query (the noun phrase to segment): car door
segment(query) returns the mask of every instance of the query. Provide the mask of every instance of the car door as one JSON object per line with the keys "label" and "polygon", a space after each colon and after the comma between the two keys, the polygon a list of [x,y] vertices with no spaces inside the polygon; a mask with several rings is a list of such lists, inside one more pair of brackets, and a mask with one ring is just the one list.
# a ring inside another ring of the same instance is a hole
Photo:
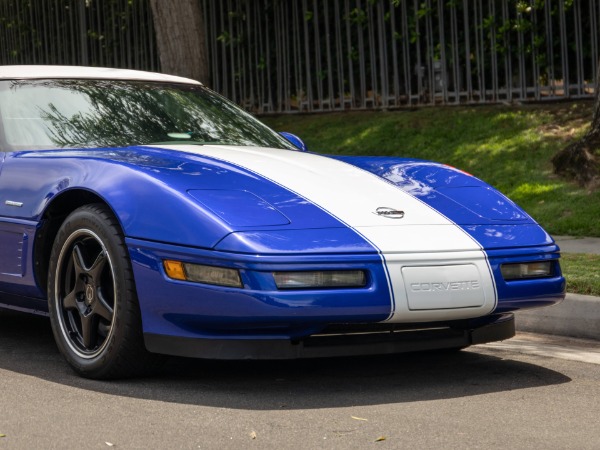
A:
{"label": "car door", "polygon": [[37,299],[42,299],[45,294],[37,285],[33,267],[33,245],[36,231],[39,224],[32,214],[31,207],[26,209],[31,193],[28,187],[30,182],[36,178],[37,173],[32,174],[27,165],[13,164],[19,152],[11,148],[11,143],[7,131],[14,132],[20,117],[16,117],[15,121],[11,121],[10,112],[6,105],[12,100],[2,94],[7,92],[8,82],[0,80],[0,305],[7,305],[20,308],[40,310]]}
{"label": "car door", "polygon": [[[0,290],[2,290],[3,284],[24,275],[23,256],[23,249],[26,239],[22,230],[18,223],[12,218],[6,215],[7,211],[5,207],[11,203],[10,199],[4,198],[6,193],[0,190],[0,201],[2,205],[0,208],[0,223]],[[0,151],[0,177],[2,177],[3,166],[6,153]]]}
{"label": "car door", "polygon": [[9,194],[3,182],[7,176],[6,152],[0,151],[0,304],[22,304],[6,294],[21,295],[29,297],[39,297],[40,293],[36,286],[31,264],[33,239],[35,235],[35,223],[18,217],[20,207],[18,199],[8,198]]}

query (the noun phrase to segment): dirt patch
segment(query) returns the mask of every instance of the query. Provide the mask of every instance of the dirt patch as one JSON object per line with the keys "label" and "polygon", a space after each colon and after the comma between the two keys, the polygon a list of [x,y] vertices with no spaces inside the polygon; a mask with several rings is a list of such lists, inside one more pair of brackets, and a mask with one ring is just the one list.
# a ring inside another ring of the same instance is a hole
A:
{"label": "dirt patch", "polygon": [[[563,102],[544,105],[542,109],[551,117],[548,123],[540,126],[537,130],[543,135],[555,139],[559,139],[567,143],[580,136],[586,131],[591,121],[593,108],[593,101],[580,101],[578,102]],[[538,105],[535,109],[540,109]],[[533,105],[528,107],[534,107]]]}

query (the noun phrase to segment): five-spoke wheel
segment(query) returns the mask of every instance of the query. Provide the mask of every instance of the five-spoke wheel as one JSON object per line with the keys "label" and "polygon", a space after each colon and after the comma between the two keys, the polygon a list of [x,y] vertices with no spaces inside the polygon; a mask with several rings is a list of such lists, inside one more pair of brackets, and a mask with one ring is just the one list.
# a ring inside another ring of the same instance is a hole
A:
{"label": "five-spoke wheel", "polygon": [[144,348],[140,315],[131,265],[120,226],[108,208],[100,204],[82,206],[66,218],[59,230],[53,246],[49,270],[48,297],[52,327],[58,347],[72,367],[81,375],[92,378],[114,378],[134,375],[142,372],[152,358]]}
{"label": "five-spoke wheel", "polygon": [[56,276],[54,289],[56,301],[60,302],[58,323],[63,334],[69,337],[68,344],[74,352],[83,358],[92,358],[102,352],[113,329],[114,307],[116,292],[114,269],[105,245],[95,232],[85,229],[79,229],[70,235],[64,243],[58,258],[59,263]]}

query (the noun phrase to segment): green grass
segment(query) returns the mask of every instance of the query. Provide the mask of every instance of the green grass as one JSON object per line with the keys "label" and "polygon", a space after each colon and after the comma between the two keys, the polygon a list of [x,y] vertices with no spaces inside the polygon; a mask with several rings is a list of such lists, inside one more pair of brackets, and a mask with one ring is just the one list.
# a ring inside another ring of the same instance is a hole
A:
{"label": "green grass", "polygon": [[588,192],[552,174],[551,156],[570,142],[583,134],[591,118],[591,102],[577,102],[572,103],[514,106],[449,107],[425,108],[387,112],[358,112],[294,115],[266,116],[261,119],[276,130],[293,132],[303,138],[311,151],[333,154],[366,155],[390,155],[428,159],[448,164],[469,172],[496,187],[520,205],[551,234],[579,236],[600,236],[600,191]]}
{"label": "green grass", "polygon": [[574,254],[563,254],[561,260],[561,266],[563,273],[567,280],[567,290],[570,292],[588,295],[600,296],[600,255]]}
{"label": "green grass", "polygon": [[[278,131],[289,131],[301,137],[312,151],[333,154],[366,155],[390,155],[428,159],[452,165],[473,174],[494,186],[518,203],[552,235],[600,236],[600,191],[589,192],[552,174],[551,158],[559,150],[584,133],[591,118],[591,102],[570,103],[514,106],[456,107],[423,108],[390,112],[355,112],[306,115],[286,115],[262,117],[263,121]],[[591,255],[564,255],[562,262],[569,292],[600,296],[600,257]]]}

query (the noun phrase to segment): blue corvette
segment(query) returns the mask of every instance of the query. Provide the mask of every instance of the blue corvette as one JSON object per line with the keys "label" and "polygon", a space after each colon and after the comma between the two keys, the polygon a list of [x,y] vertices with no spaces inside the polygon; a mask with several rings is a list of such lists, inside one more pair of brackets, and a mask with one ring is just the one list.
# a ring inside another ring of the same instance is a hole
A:
{"label": "blue corvette", "polygon": [[127,70],[49,66],[0,66],[0,306],[49,316],[58,347],[70,365],[82,376],[97,378],[132,376],[149,368],[161,354],[224,359],[322,357],[461,347],[513,337],[515,310],[555,304],[564,298],[565,282],[559,266],[559,250],[549,235],[513,202],[477,178],[449,166],[420,160],[383,157],[324,156],[308,152],[296,136],[272,131],[234,105],[194,81],[172,76]]}

